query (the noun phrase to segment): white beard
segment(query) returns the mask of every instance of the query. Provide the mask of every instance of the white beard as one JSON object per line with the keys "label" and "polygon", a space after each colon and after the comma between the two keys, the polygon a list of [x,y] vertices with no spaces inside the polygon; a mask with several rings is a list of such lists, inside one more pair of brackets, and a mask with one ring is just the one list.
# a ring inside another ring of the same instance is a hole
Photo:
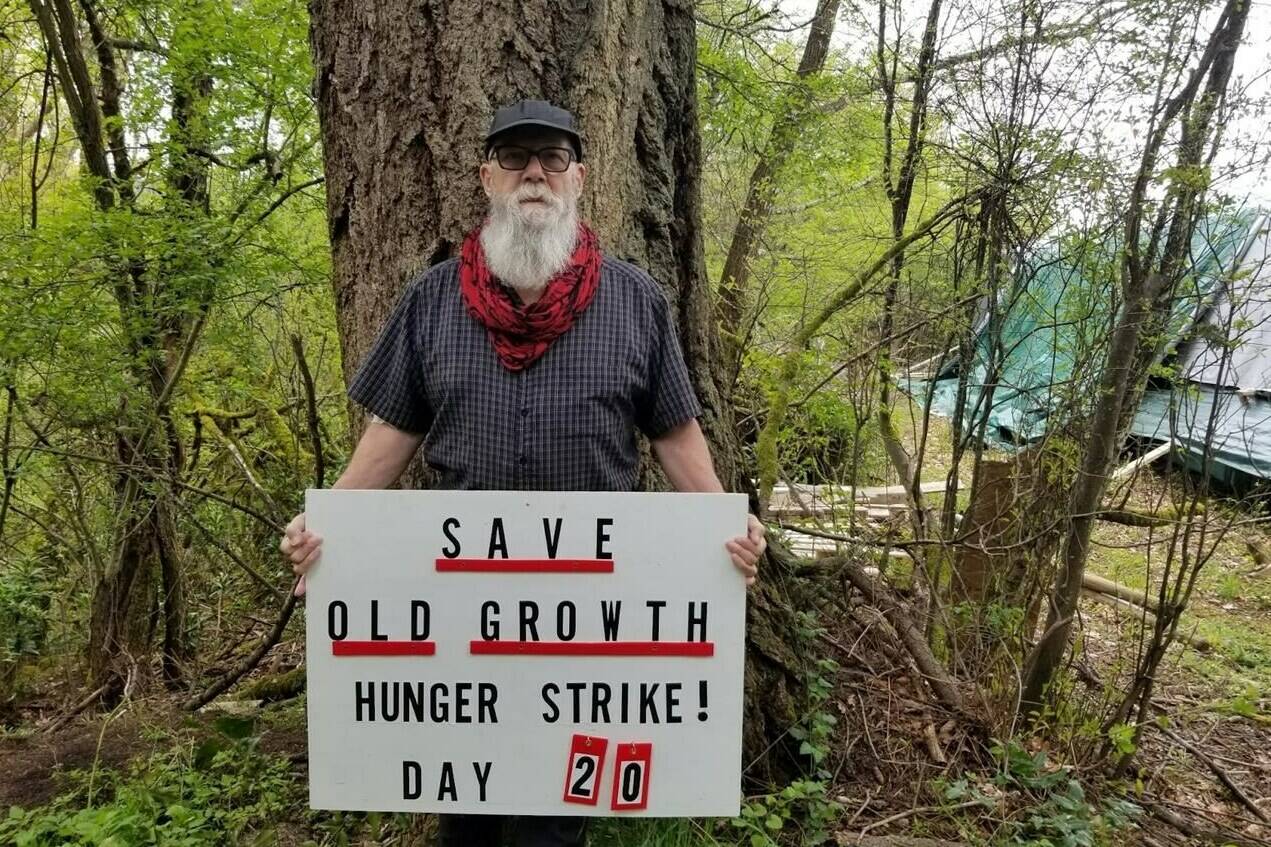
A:
{"label": "white beard", "polygon": [[[576,245],[578,228],[577,193],[570,182],[565,197],[557,197],[545,186],[525,185],[510,194],[492,196],[488,223],[481,229],[480,240],[489,270],[494,277],[519,293],[534,296],[540,294],[550,280],[567,266]],[[543,208],[522,208],[519,200],[535,196],[546,201]]]}

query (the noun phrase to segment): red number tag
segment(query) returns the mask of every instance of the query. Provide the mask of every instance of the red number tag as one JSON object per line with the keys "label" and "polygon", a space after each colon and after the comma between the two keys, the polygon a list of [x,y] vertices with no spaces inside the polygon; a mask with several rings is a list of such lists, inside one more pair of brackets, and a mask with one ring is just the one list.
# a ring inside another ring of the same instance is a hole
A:
{"label": "red number tag", "polygon": [[602,737],[574,734],[572,739],[565,777],[563,798],[564,802],[588,805],[596,805],[599,797],[599,786],[608,740]]}
{"label": "red number tag", "polygon": [[611,805],[611,809],[617,811],[647,809],[652,747],[651,743],[622,742],[616,745],[616,755]]}

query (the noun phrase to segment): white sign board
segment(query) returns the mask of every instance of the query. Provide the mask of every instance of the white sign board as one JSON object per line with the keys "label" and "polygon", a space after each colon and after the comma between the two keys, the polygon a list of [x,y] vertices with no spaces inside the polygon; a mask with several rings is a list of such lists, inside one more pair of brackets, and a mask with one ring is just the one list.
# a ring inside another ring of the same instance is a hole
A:
{"label": "white sign board", "polygon": [[317,809],[552,815],[732,816],[739,812],[745,587],[723,544],[746,533],[745,496],[692,494],[309,490],[306,524],[324,538],[322,558],[307,578],[307,660],[310,805]]}

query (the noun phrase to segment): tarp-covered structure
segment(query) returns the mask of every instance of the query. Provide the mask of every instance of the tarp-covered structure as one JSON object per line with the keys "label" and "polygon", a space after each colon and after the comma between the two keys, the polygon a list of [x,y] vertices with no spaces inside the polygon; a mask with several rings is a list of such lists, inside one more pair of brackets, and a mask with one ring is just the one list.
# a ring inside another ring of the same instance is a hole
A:
{"label": "tarp-covered structure", "polygon": [[[1271,479],[1271,241],[1266,213],[1248,212],[1202,220],[1191,245],[1189,272],[1178,290],[1152,378],[1135,413],[1129,434],[1148,442],[1172,440],[1193,469],[1203,469],[1235,488]],[[920,401],[929,397],[933,412],[951,417],[957,407],[960,376],[965,372],[964,428],[978,432],[982,422],[984,440],[996,446],[1012,447],[1038,441],[1052,422],[1089,407],[1098,377],[1088,363],[1101,361],[1118,307],[1116,269],[1107,249],[1092,249],[1087,242],[1058,240],[1018,263],[1009,289],[987,306],[978,324],[973,356],[967,361],[950,360],[933,378],[912,377],[905,388]]]}

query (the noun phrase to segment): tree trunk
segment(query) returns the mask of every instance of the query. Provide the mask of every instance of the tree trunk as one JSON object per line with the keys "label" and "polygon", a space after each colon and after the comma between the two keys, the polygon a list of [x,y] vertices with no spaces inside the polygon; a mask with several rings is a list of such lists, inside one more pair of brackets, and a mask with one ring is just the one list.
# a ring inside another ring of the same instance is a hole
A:
{"label": "tree trunk", "polygon": [[[704,266],[700,217],[700,151],[695,94],[696,35],[691,5],[675,2],[561,5],[544,1],[475,3],[391,0],[315,0],[311,6],[311,37],[324,150],[334,289],[346,380],[352,377],[411,274],[451,255],[487,209],[477,176],[482,139],[495,107],[521,97],[545,98],[573,111],[580,121],[590,176],[580,212],[594,226],[606,251],[640,265],[665,287],[704,414],[703,423],[721,481],[733,491],[749,487],[740,470],[732,416],[718,389],[717,338]],[[790,611],[772,594],[753,592],[751,610],[752,661],[746,690],[765,694],[748,698],[747,747],[762,751],[762,739],[783,732],[794,719],[798,660],[789,646]]]}
{"label": "tree trunk", "polygon": [[[111,694],[120,692],[125,674],[149,653],[152,631],[147,615],[156,602],[162,602],[164,676],[177,683],[192,649],[187,636],[184,579],[173,508],[174,487],[183,465],[180,441],[171,419],[170,400],[211,302],[210,288],[196,293],[196,310],[166,302],[169,282],[162,260],[135,253],[135,248],[112,244],[103,258],[109,269],[130,376],[136,388],[120,396],[116,448],[116,539],[110,562],[95,577],[87,655],[93,685]],[[96,3],[65,0],[27,0],[43,35],[51,66],[56,68],[60,93],[69,110],[86,170],[94,179],[93,196],[98,212],[131,213],[138,193],[124,127],[125,79]],[[206,125],[202,118],[212,86],[211,76],[196,71],[172,80],[173,152],[167,167],[169,198],[178,213],[205,217],[209,210],[207,161],[187,151],[203,147]]]}
{"label": "tree trunk", "polygon": [[[1127,217],[1122,278],[1123,304],[1108,351],[1089,430],[1090,436],[1071,502],[1060,567],[1052,593],[1045,628],[1029,658],[1022,684],[1020,712],[1035,717],[1044,706],[1048,688],[1067,650],[1089,550],[1090,535],[1129,416],[1129,406],[1141,391],[1150,360],[1143,352],[1155,346],[1154,334],[1170,312],[1196,224],[1196,211],[1204,190],[1199,180],[1186,176],[1171,184],[1169,196],[1160,214],[1170,214],[1168,238],[1158,261],[1152,254],[1155,239],[1144,249],[1139,230],[1147,208],[1146,193],[1164,137],[1176,118],[1181,122],[1181,139],[1175,169],[1189,175],[1201,167],[1204,144],[1220,129],[1213,124],[1219,102],[1224,98],[1249,10],[1247,1],[1228,0],[1203,52],[1185,87],[1167,103],[1145,147]],[[1202,80],[1207,84],[1198,99]],[[1157,224],[1163,230],[1163,216]]]}
{"label": "tree trunk", "polygon": [[748,308],[749,264],[757,241],[767,223],[776,189],[776,181],[795,147],[813,104],[811,91],[799,83],[820,73],[824,67],[841,0],[819,0],[796,74],[798,81],[783,110],[778,116],[749,180],[746,199],[735,226],[719,285],[719,323],[721,331],[725,388],[731,388],[741,368],[747,334],[745,318]]}

